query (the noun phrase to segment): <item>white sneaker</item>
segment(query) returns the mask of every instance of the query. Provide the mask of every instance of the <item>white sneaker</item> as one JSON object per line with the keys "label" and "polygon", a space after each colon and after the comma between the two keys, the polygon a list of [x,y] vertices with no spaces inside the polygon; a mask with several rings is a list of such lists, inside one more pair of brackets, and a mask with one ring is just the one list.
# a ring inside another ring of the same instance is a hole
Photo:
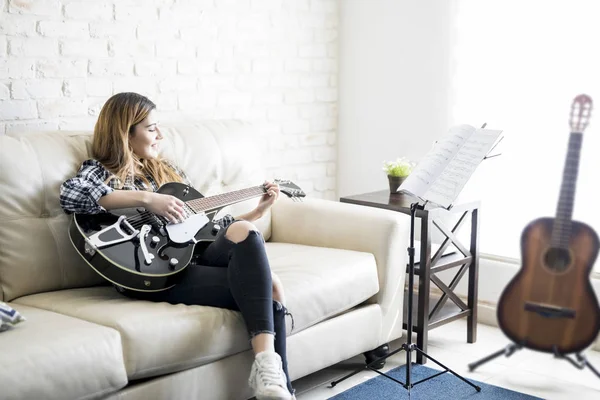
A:
{"label": "white sneaker", "polygon": [[292,396],[287,388],[286,377],[283,371],[281,357],[275,352],[270,352],[264,351],[256,355],[251,371],[248,383],[254,391],[257,400],[291,400]]}

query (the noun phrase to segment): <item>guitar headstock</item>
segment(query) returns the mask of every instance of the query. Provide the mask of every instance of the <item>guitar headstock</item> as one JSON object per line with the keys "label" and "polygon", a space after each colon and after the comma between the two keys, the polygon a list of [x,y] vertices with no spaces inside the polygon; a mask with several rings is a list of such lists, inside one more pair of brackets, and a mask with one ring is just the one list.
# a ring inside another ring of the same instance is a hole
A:
{"label": "guitar headstock", "polygon": [[584,94],[580,94],[574,98],[571,108],[571,112],[569,122],[572,133],[573,132],[583,133],[588,125],[590,116],[591,116],[591,111],[593,107],[593,103],[591,97]]}
{"label": "guitar headstock", "polygon": [[301,200],[299,199],[306,196],[306,195],[301,188],[289,180],[275,179],[274,182],[278,184],[280,189],[280,192],[285,194],[294,200]]}

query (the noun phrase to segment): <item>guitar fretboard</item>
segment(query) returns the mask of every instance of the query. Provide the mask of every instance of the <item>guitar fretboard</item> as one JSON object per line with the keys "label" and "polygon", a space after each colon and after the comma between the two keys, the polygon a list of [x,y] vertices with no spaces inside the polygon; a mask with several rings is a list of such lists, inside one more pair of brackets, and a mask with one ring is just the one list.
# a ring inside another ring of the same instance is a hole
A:
{"label": "guitar fretboard", "polygon": [[199,213],[217,209],[225,206],[264,195],[265,191],[262,185],[257,186],[239,190],[198,199],[187,201],[186,203],[194,212]]}
{"label": "guitar fretboard", "polygon": [[560,196],[553,228],[551,241],[554,247],[567,248],[569,245],[571,233],[571,223],[579,164],[582,141],[582,133],[572,132],[570,136],[567,155],[563,173]]}

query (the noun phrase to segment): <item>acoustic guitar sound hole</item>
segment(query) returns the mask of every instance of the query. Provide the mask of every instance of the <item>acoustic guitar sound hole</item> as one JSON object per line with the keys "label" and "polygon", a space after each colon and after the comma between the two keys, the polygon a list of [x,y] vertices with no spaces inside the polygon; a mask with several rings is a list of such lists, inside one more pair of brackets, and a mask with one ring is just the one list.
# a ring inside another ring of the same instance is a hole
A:
{"label": "acoustic guitar sound hole", "polygon": [[553,271],[558,273],[563,272],[567,269],[571,262],[571,257],[569,252],[567,249],[557,248],[552,248],[546,253],[544,261],[546,266]]}

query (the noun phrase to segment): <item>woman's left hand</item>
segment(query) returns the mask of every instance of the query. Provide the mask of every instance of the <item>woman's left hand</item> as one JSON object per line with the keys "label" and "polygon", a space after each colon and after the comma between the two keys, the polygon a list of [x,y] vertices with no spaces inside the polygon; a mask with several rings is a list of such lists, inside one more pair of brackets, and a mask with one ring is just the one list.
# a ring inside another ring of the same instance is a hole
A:
{"label": "woman's left hand", "polygon": [[263,216],[266,211],[273,205],[278,198],[280,193],[280,189],[277,183],[268,182],[268,181],[264,183],[264,185],[266,192],[261,198],[256,208],[257,214],[258,212],[259,218]]}

